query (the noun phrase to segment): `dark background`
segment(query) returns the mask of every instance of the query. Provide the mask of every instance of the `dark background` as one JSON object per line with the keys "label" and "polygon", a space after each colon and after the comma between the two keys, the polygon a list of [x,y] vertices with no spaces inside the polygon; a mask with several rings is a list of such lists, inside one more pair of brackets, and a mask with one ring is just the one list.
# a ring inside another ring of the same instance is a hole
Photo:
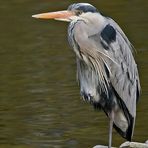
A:
{"label": "dark background", "polygon": [[[63,0],[12,0],[10,1],[1,1],[0,4],[0,147],[3,148],[90,148],[98,144],[108,144],[108,120],[104,113],[95,111],[91,106],[79,99],[79,88],[76,82],[76,71],[75,56],[73,52],[69,47],[67,40],[67,28],[68,24],[64,22],[38,20],[31,18],[32,14],[51,11],[67,9],[68,5],[75,2],[81,2],[83,1]],[[110,1],[106,0],[95,0],[93,1],[87,0],[84,2],[88,2],[96,6],[100,11],[117,21],[137,50],[135,57],[138,64],[140,75],[142,90],[142,94],[137,109],[137,115],[134,138],[134,141],[145,142],[148,138],[148,105],[147,101],[148,93],[148,65],[148,16],[148,1],[144,0],[114,0]],[[120,145],[124,141],[114,130],[113,137],[113,145],[116,146]]]}

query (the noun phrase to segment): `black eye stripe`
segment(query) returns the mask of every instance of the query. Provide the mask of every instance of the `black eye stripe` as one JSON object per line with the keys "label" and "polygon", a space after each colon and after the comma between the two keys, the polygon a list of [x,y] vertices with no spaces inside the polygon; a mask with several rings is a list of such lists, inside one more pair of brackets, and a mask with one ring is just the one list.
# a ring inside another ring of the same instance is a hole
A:
{"label": "black eye stripe", "polygon": [[78,7],[78,10],[82,10],[84,12],[97,12],[97,9],[95,7],[91,6],[87,5],[89,6],[85,5],[87,6],[83,5],[85,6],[81,5],[83,6]]}

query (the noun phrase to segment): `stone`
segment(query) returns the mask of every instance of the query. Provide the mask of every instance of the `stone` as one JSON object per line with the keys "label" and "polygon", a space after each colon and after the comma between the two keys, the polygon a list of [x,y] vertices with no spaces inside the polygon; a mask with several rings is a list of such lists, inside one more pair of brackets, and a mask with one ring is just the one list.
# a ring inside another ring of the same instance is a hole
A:
{"label": "stone", "polygon": [[[133,142],[131,142],[127,141],[122,144],[121,144],[119,148],[148,148],[148,139],[145,143]],[[92,148],[108,148],[108,146],[98,145],[97,145]],[[111,147],[114,148],[118,148],[116,147]]]}
{"label": "stone", "polygon": [[119,148],[148,148],[148,144],[144,143],[134,142],[127,142],[129,141],[125,142],[119,146],[121,147]]}

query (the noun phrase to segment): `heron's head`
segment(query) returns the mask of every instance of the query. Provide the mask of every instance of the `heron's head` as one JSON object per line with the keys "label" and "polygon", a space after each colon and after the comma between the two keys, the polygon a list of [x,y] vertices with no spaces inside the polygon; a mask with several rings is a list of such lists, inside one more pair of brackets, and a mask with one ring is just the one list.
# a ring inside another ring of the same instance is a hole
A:
{"label": "heron's head", "polygon": [[81,18],[84,14],[89,14],[98,12],[98,10],[92,5],[88,3],[73,3],[75,4],[71,4],[68,8],[67,10],[52,12],[43,13],[34,15],[32,17],[38,18],[41,19],[54,19],[62,21],[66,21],[70,22],[77,19]]}

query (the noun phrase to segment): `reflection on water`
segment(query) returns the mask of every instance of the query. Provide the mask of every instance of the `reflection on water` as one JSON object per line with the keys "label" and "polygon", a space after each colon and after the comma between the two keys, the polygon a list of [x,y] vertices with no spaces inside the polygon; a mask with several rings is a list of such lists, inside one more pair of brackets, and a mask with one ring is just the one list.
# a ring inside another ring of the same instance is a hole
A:
{"label": "reflection on water", "polygon": [[[0,65],[1,69],[0,74],[0,132],[0,147],[7,148],[36,148],[40,147],[45,148],[59,148],[63,147],[72,148],[88,148],[98,144],[107,144],[108,125],[108,121],[104,113],[94,111],[92,107],[79,99],[79,89],[75,80],[75,56],[69,48],[66,35],[67,29],[67,24],[61,22],[51,21],[41,21],[30,18],[32,14],[50,10],[58,10],[66,8],[72,1],[32,1],[14,0],[10,2],[2,1],[0,7],[1,11],[0,16],[1,21],[0,26],[1,31],[0,36]],[[135,131],[134,140],[144,142],[148,137],[148,126],[147,128],[148,115],[147,110],[148,106],[146,101],[148,94],[146,89],[148,88],[148,79],[147,75],[148,71],[147,67],[148,63],[147,59],[148,55],[147,49],[148,45],[147,39],[148,29],[148,21],[145,16],[148,12],[148,2],[143,0],[141,1],[118,1],[109,3],[107,0],[99,2],[96,0],[92,3],[104,12],[117,20],[124,30],[125,30],[137,49],[138,53],[136,57],[139,66],[142,88],[142,95],[138,107],[137,119]],[[124,141],[114,130],[113,145],[118,145]]]}

